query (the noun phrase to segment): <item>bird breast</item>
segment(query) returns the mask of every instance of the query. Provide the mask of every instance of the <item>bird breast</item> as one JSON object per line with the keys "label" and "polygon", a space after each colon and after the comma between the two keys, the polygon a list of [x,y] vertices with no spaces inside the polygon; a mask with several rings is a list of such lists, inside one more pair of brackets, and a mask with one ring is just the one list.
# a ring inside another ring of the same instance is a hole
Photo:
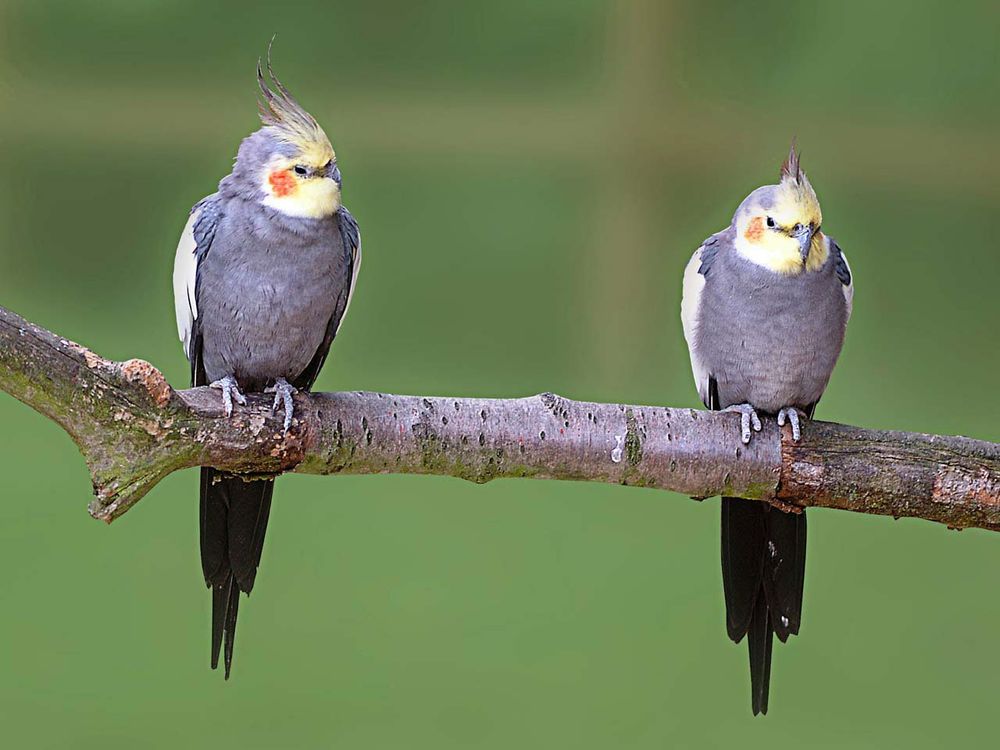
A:
{"label": "bird breast", "polygon": [[213,380],[231,374],[248,390],[259,390],[279,376],[292,381],[302,373],[320,347],[337,303],[349,291],[349,265],[335,221],[325,221],[306,234],[276,231],[261,237],[225,223],[219,228],[211,250],[200,267],[198,286],[199,321],[203,337],[203,355],[208,379]]}
{"label": "bird breast", "polygon": [[729,256],[713,267],[702,294],[694,345],[707,370],[717,381],[721,406],[747,402],[766,412],[775,412],[785,406],[805,407],[818,401],[828,382],[842,345],[846,320],[846,308],[840,282],[829,267],[791,277],[774,274]]}

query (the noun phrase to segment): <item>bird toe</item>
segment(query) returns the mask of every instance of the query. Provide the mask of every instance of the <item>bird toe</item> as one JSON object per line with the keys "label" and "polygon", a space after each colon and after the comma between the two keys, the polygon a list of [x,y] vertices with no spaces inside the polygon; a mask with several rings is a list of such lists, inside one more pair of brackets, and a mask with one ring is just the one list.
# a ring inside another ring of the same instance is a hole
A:
{"label": "bird toe", "polygon": [[737,404],[725,408],[723,411],[736,413],[740,414],[741,441],[745,445],[750,443],[752,436],[752,431],[760,431],[762,427],[760,420],[753,407],[749,404]]}

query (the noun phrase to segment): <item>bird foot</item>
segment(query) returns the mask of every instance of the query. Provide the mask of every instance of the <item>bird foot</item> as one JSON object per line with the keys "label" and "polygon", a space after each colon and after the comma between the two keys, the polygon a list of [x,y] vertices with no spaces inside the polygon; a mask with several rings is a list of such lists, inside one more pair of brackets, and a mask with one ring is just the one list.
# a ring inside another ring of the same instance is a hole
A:
{"label": "bird foot", "polygon": [[734,412],[740,414],[741,418],[741,439],[744,444],[749,444],[752,436],[751,427],[755,431],[759,432],[762,427],[760,420],[753,407],[748,403],[729,406],[721,410],[724,412]]}
{"label": "bird foot", "polygon": [[265,393],[269,393],[273,392],[275,395],[271,410],[272,415],[275,413],[279,406],[283,406],[284,412],[284,419],[283,428],[284,432],[288,431],[292,422],[294,411],[294,403],[292,397],[298,391],[283,378],[278,378],[275,382],[274,386],[265,389]]}
{"label": "bird foot", "polygon": [[799,441],[801,435],[800,426],[800,413],[803,419],[806,414],[795,407],[785,407],[780,409],[777,415],[777,422],[780,427],[784,426],[786,421],[791,425],[793,441]]}
{"label": "bird foot", "polygon": [[224,411],[227,418],[232,416],[234,399],[239,404],[243,406],[247,404],[246,398],[240,390],[236,379],[233,375],[228,375],[223,378],[210,383],[209,387],[222,390],[222,395]]}

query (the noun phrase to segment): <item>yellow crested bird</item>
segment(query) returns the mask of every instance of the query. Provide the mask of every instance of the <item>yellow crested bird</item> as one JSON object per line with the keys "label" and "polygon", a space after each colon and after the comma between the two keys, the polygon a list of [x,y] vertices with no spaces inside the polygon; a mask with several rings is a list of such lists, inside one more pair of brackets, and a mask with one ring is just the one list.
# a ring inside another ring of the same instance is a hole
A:
{"label": "yellow crested bird", "polygon": [[[739,413],[742,442],[746,444],[761,427],[759,412],[776,416],[779,426],[789,422],[794,441],[800,438],[800,416],[811,417],[827,385],[840,352],[852,307],[853,289],[851,272],[841,248],[823,232],[820,204],[801,166],[794,145],[781,168],[779,184],[757,188],[742,201],[728,227],[708,238],[693,254],[684,274],[681,316],[698,393],[707,408]],[[786,513],[756,501],[722,498],[722,564],[728,634],[735,643],[748,637],[753,714],[767,713],[773,634],[782,641],[799,632],[805,567],[806,513]]]}
{"label": "yellow crested bird", "polygon": [[[178,331],[191,367],[192,384],[220,388],[226,415],[233,414],[233,403],[246,404],[242,391],[274,391],[274,409],[283,408],[285,431],[294,423],[293,393],[312,388],[347,311],[360,267],[361,247],[358,225],[341,201],[342,178],[331,143],[315,119],[301,107],[273,74],[268,58],[268,82],[258,63],[261,128],[242,141],[232,172],[221,180],[217,191],[194,205],[177,249],[173,280]],[[201,471],[200,506],[201,554],[204,576],[213,598],[211,666],[216,669],[223,644],[226,679],[230,674],[240,591],[249,594],[254,584],[270,510],[274,479],[250,481],[207,468]]]}

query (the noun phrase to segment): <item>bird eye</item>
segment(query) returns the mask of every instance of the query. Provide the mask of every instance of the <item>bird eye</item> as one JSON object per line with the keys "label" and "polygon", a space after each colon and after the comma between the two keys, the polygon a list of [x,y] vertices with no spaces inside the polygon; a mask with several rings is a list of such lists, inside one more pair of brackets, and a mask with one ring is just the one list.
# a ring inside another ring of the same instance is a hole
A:
{"label": "bird eye", "polygon": [[769,228],[773,228],[777,225],[776,224],[773,218],[769,216],[767,217],[766,218],[766,224]]}
{"label": "bird eye", "polygon": [[308,170],[305,166],[301,165],[294,166],[294,171],[297,175],[301,176],[305,176],[308,174]]}

